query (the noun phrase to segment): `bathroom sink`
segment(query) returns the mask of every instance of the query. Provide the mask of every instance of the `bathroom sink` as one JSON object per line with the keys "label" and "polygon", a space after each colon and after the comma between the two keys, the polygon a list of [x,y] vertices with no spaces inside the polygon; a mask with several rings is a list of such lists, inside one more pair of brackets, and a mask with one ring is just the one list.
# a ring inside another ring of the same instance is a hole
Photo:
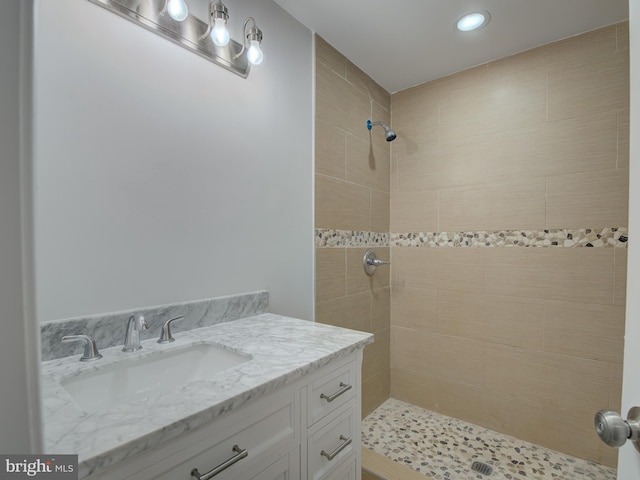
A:
{"label": "bathroom sink", "polygon": [[208,344],[197,344],[165,352],[157,352],[147,357],[139,359],[129,359],[115,362],[97,370],[85,373],[62,381],[62,385],[81,409],[87,412],[104,411],[129,402],[144,402],[151,401],[160,394],[178,390],[179,388],[192,382],[206,380],[218,373],[248,361],[252,357],[231,351],[219,346]]}

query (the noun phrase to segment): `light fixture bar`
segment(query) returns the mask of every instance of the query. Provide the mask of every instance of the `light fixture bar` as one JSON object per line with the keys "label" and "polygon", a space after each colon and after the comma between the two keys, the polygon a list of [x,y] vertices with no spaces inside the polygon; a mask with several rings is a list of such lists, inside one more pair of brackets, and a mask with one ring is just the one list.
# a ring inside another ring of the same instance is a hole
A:
{"label": "light fixture bar", "polygon": [[190,14],[184,21],[178,22],[174,20],[166,13],[161,13],[165,5],[165,0],[89,0],[89,1],[123,17],[189,50],[214,63],[244,78],[248,77],[251,67],[246,55],[238,55],[245,46],[231,39],[226,46],[216,46],[209,35],[201,39],[202,33],[209,28],[208,24]]}

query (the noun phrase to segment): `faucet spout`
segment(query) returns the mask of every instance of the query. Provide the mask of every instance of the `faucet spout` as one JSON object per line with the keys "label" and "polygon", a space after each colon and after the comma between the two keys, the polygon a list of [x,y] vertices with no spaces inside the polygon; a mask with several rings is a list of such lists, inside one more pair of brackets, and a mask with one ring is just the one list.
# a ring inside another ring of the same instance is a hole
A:
{"label": "faucet spout", "polygon": [[128,320],[126,330],[123,351],[126,352],[133,352],[141,349],[139,333],[141,329],[148,329],[148,324],[142,315],[134,316],[136,315],[131,315]]}

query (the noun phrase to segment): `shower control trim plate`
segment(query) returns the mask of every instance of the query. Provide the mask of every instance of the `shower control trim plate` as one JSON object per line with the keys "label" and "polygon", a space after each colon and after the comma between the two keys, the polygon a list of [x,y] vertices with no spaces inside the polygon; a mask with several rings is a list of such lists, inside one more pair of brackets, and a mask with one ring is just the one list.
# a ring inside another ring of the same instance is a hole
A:
{"label": "shower control trim plate", "polygon": [[364,270],[367,275],[373,275],[377,267],[382,265],[386,265],[390,264],[390,262],[379,260],[376,255],[373,249],[367,249],[364,254],[363,261]]}

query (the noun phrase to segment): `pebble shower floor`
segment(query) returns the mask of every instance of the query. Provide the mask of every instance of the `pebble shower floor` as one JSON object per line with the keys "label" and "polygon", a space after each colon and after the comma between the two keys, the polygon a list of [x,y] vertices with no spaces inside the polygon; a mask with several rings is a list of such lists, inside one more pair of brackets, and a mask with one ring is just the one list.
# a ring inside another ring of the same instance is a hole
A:
{"label": "pebble shower floor", "polygon": [[[437,480],[519,480],[526,479],[545,480],[549,479],[566,480],[616,480],[616,470],[541,447],[482,427],[449,417],[394,399],[389,399],[362,421],[362,445],[395,461]],[[489,465],[494,469],[492,474],[484,475],[470,469],[475,460]]]}

